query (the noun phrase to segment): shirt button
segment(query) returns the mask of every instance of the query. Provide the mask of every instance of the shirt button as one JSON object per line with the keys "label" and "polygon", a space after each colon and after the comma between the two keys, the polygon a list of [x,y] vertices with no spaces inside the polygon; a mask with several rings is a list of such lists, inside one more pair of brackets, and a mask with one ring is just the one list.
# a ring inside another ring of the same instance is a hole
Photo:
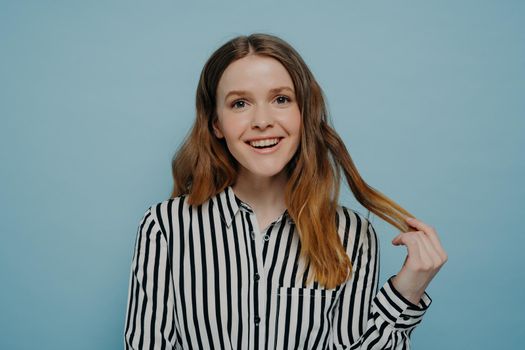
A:
{"label": "shirt button", "polygon": [[255,279],[255,281],[259,281],[260,277],[260,276],[257,272],[254,277]]}
{"label": "shirt button", "polygon": [[258,326],[260,322],[261,318],[260,320],[260,316],[259,318],[258,316],[254,318],[255,325]]}
{"label": "shirt button", "polygon": [[266,233],[263,237],[264,241],[268,241],[269,239],[269,235],[266,235]]}
{"label": "shirt button", "polygon": [[254,231],[250,231],[250,235],[253,241],[255,239],[255,235]]}

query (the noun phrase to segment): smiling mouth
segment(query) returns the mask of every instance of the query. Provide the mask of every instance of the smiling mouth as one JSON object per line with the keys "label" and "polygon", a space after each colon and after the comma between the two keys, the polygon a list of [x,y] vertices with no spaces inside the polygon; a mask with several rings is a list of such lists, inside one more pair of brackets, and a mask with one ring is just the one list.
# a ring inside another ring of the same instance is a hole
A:
{"label": "smiling mouth", "polygon": [[279,138],[277,138],[277,142],[272,144],[266,145],[263,143],[256,146],[257,145],[252,145],[251,142],[247,141],[246,144],[247,144],[253,148],[258,149],[268,149],[272,148],[276,146],[280,143],[283,138],[281,137]]}

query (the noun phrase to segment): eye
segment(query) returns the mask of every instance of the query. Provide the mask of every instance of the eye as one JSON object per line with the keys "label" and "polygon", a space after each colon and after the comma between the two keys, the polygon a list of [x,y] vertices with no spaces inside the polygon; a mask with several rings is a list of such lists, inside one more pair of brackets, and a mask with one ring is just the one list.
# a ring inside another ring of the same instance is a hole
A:
{"label": "eye", "polygon": [[237,109],[245,107],[245,101],[243,100],[237,100],[233,102],[232,101],[231,107],[235,109]]}
{"label": "eye", "polygon": [[[279,102],[290,102],[290,98],[286,96],[282,95],[280,96],[278,96],[276,100]],[[279,103],[277,104],[281,104],[283,103]]]}

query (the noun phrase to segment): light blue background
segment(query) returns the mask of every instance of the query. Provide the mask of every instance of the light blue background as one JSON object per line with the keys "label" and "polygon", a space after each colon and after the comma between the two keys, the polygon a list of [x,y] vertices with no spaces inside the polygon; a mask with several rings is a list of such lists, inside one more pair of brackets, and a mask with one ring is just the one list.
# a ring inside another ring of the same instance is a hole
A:
{"label": "light blue background", "polygon": [[[427,289],[434,303],[413,335],[414,349],[519,349],[525,320],[523,267],[525,190],[525,117],[525,6],[523,1],[332,1],[322,5],[306,1],[181,4],[173,1],[2,1],[0,7],[0,158],[1,163],[0,324],[0,349],[121,349],[130,264],[138,223],[147,207],[169,197],[172,183],[169,161],[193,121],[195,90],[199,73],[208,56],[222,43],[236,35],[260,31],[277,34],[294,46],[302,55],[325,91],[332,119],[366,181],[436,228],[450,259]],[[398,231],[375,217],[373,222],[381,240],[381,284],[401,267],[406,249],[389,244]],[[340,201],[362,212],[347,190]]]}

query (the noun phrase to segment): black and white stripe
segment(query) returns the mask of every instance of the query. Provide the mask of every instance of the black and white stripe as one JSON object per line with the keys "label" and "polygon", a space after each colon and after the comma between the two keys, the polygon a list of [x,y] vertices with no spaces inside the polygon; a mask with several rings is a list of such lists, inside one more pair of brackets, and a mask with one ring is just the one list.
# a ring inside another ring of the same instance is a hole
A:
{"label": "black and white stripe", "polygon": [[305,284],[309,267],[299,256],[300,242],[293,222],[286,211],[266,228],[259,228],[253,210],[236,196],[230,186],[198,207],[188,205],[185,196],[166,200],[150,207],[140,221],[131,268],[125,324],[125,349],[408,349],[410,345],[410,334],[420,322],[431,301],[430,297],[425,293],[419,305],[413,305],[394,289],[390,277],[378,292],[379,256],[377,236],[371,223],[358,213],[343,206],[338,207],[336,221],[341,240],[353,264],[353,278],[334,289],[324,289],[316,282]]}

